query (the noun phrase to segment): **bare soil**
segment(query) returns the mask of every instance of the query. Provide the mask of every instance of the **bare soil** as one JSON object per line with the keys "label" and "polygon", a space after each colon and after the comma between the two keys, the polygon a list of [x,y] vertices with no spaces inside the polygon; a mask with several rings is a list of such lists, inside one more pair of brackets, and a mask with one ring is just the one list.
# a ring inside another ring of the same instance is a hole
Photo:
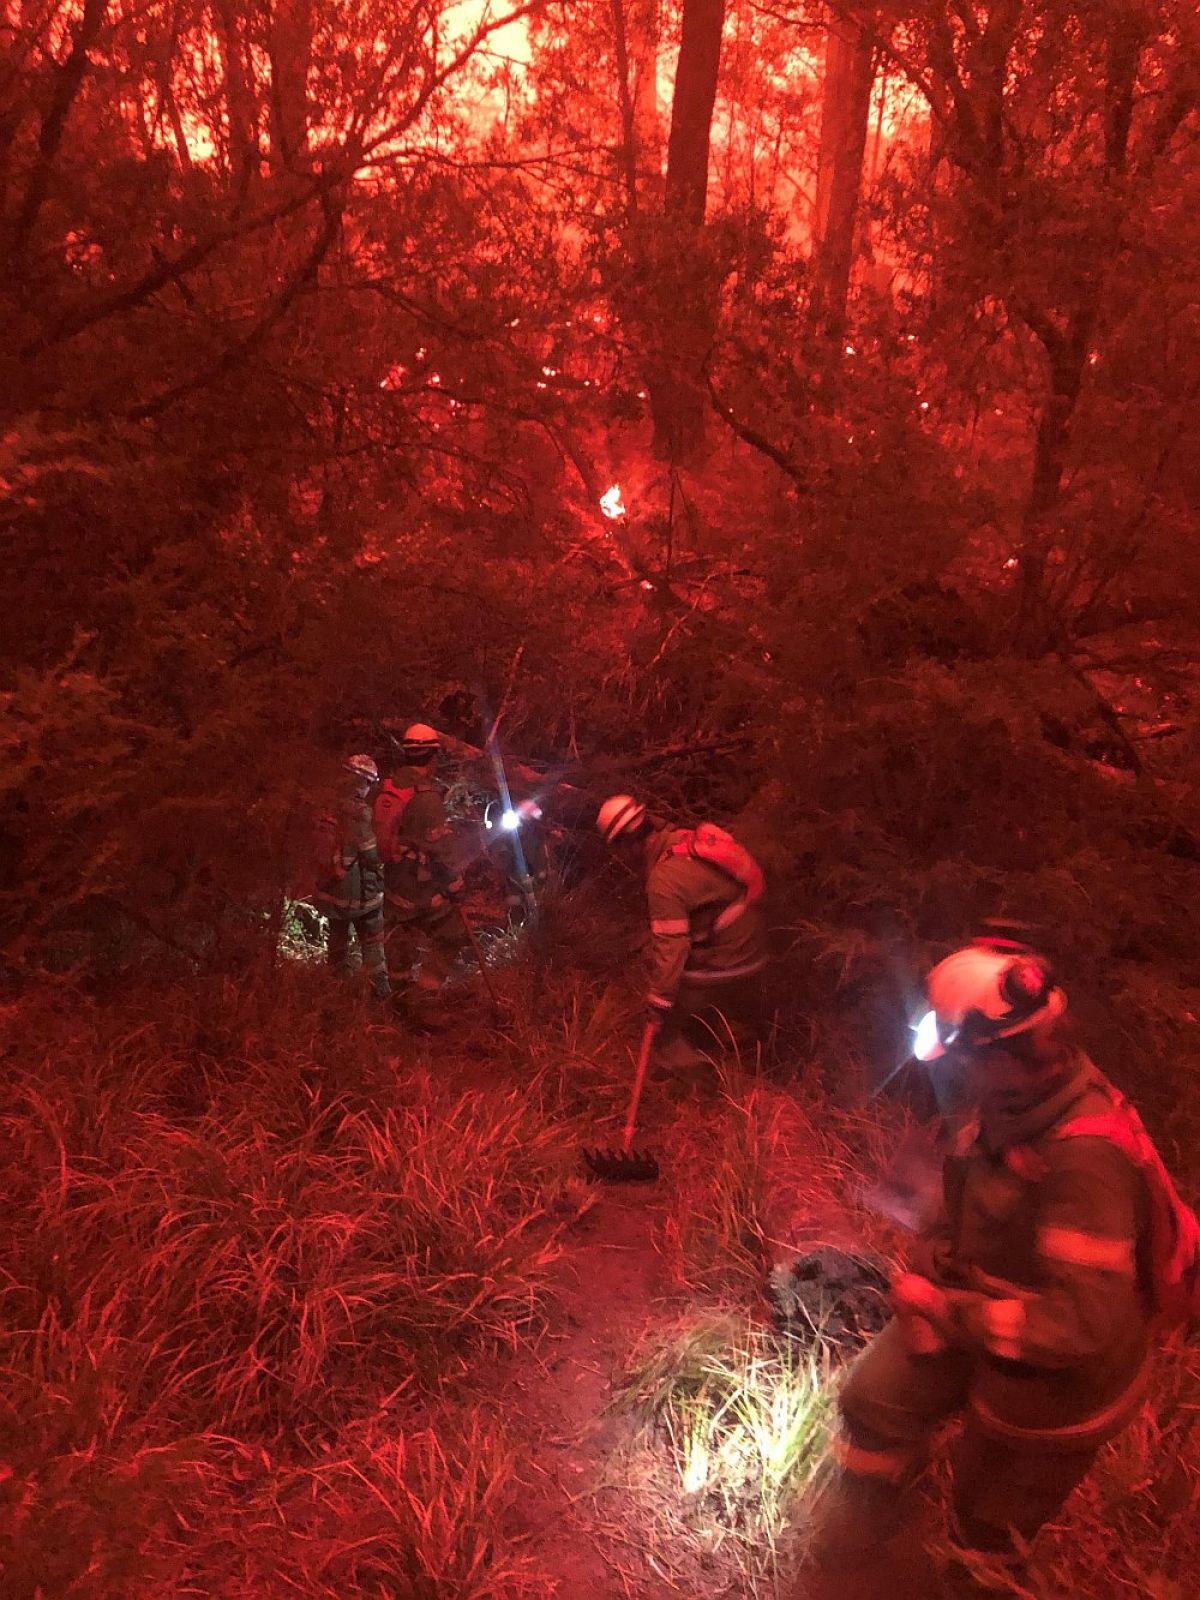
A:
{"label": "bare soil", "polygon": [[643,1509],[630,1503],[627,1475],[631,1456],[639,1452],[638,1430],[626,1415],[610,1408],[613,1382],[645,1327],[664,1312],[665,1287],[654,1234],[662,1216],[662,1198],[653,1185],[597,1187],[594,1203],[569,1230],[561,1263],[557,1325],[542,1348],[540,1368],[527,1365],[509,1377],[505,1396],[524,1409],[530,1428],[531,1449],[525,1467],[526,1493],[513,1532],[524,1539],[538,1569],[548,1575],[548,1590],[567,1600],[663,1600],[681,1593],[663,1558],[647,1540]]}

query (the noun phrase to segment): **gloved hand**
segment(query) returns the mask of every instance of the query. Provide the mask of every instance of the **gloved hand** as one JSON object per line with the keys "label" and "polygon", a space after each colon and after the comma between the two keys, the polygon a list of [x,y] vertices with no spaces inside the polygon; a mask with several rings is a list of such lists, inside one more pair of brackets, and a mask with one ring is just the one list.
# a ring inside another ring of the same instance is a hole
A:
{"label": "gloved hand", "polygon": [[673,1008],[669,1005],[665,1006],[655,1001],[648,1001],[646,1007],[645,1018],[647,1025],[658,1031],[664,1026]]}
{"label": "gloved hand", "polygon": [[936,1354],[948,1348],[952,1319],[952,1308],[949,1296],[929,1279],[910,1272],[900,1276],[892,1285],[891,1300],[897,1320],[910,1350],[915,1354]]}

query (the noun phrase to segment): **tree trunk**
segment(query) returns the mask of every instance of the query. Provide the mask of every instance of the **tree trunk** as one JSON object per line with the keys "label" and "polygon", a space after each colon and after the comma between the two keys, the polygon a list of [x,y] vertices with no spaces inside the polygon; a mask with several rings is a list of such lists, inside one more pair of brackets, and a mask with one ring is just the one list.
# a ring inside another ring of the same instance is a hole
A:
{"label": "tree trunk", "polygon": [[626,9],[631,93],[639,177],[647,192],[647,198],[657,205],[662,182],[662,140],[658,101],[659,0],[631,0]]}
{"label": "tree trunk", "polygon": [[711,122],[715,103],[725,6],[725,0],[684,0],[681,44],[676,75],[668,150],[665,208],[667,215],[680,218],[696,228],[703,226],[706,207]]}
{"label": "tree trunk", "polygon": [[[1025,315],[1044,345],[1049,373],[1049,389],[1037,429],[1029,496],[1022,519],[1017,643],[1035,657],[1054,644],[1055,620],[1051,615],[1046,570],[1069,453],[1072,427],[1087,368],[1088,355],[1097,319],[1103,277],[1119,249],[1121,206],[1114,201],[1110,236],[1096,254],[1094,269],[1083,277],[1065,334],[1043,317]],[[1145,36],[1144,24],[1134,17],[1123,27],[1115,25],[1108,41],[1104,101],[1105,183],[1114,194],[1125,183],[1134,92]]]}
{"label": "tree trunk", "polygon": [[839,346],[845,331],[847,298],[854,255],[855,235],[874,76],[874,57],[871,30],[852,19],[840,17],[832,19],[827,35],[812,266],[813,283],[809,325],[818,339]]}
{"label": "tree trunk", "polygon": [[53,91],[39,131],[37,153],[23,199],[15,220],[8,253],[13,262],[21,263],[40,212],[49,194],[52,173],[70,114],[89,68],[89,51],[98,38],[107,10],[107,0],[85,0],[65,62],[55,71]]}
{"label": "tree trunk", "polygon": [[238,6],[233,0],[217,0],[220,46],[225,76],[226,113],[228,124],[228,149],[230,168],[239,192],[243,191],[257,174],[260,162],[253,91],[248,59],[249,53]]}
{"label": "tree trunk", "polygon": [[696,455],[703,443],[708,400],[704,372],[715,331],[718,283],[704,234],[711,127],[717,87],[725,0],[684,0],[682,32],[672,108],[662,226],[652,254],[654,327],[649,330],[651,355],[647,367],[656,454],[675,466]]}
{"label": "tree trunk", "polygon": [[307,83],[312,51],[313,17],[313,0],[275,0],[268,33],[268,47],[271,69],[270,125],[271,131],[271,166],[274,171],[303,171],[307,167],[309,118]]}

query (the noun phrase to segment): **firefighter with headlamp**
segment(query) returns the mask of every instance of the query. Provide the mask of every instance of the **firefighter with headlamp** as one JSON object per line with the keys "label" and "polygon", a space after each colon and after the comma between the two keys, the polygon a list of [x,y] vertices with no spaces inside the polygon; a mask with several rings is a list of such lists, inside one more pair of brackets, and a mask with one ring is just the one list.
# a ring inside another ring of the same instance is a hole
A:
{"label": "firefighter with headlamp", "polygon": [[840,1467],[818,1520],[817,1549],[828,1569],[884,1559],[883,1541],[900,1527],[903,1491],[925,1465],[931,1438],[946,1418],[961,1414],[965,1425],[952,1451],[953,1537],[969,1572],[989,1567],[1004,1594],[1031,1541],[1087,1473],[1100,1447],[1128,1422],[1144,1393],[1154,1295],[1146,1270],[1147,1193],[1139,1168],[1112,1138],[1087,1134],[1111,1121],[1120,1098],[1071,1038],[1065,994],[1045,960],[1017,941],[990,939],[957,950],[933,968],[927,982],[929,1011],[917,1026],[914,1054],[954,1078],[977,1114],[962,1125],[944,1162],[941,1216],[919,1243],[909,1270],[893,1284],[893,1319],[859,1357],[842,1385],[835,1457]]}
{"label": "firefighter with headlamp", "polygon": [[546,823],[542,807],[536,799],[528,797],[506,805],[499,801],[491,802],[485,813],[484,827],[490,838],[487,846],[503,879],[506,908],[510,917],[531,926],[537,922],[539,894],[545,889],[549,866]]}

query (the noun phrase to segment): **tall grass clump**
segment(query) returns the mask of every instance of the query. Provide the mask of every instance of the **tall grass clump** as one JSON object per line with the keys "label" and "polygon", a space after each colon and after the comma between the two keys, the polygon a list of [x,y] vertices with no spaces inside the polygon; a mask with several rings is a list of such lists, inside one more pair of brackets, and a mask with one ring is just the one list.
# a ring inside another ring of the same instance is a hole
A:
{"label": "tall grass clump", "polygon": [[313,1600],[341,1600],[352,1595],[388,1595],[410,1600],[514,1600],[539,1593],[536,1577],[519,1551],[503,1546],[496,1535],[517,1495],[516,1453],[484,1410],[472,1409],[454,1416],[438,1413],[426,1425],[409,1431],[373,1426],[319,1463],[283,1470],[262,1481],[251,1505],[231,1510],[228,1569],[222,1574],[221,1593],[230,1600],[257,1600],[265,1594],[301,1594]]}
{"label": "tall grass clump", "polygon": [[[7,1012],[8,1068],[0,1088],[0,1182],[8,1202],[0,1263],[0,1489],[11,1500],[9,1527],[23,1530],[5,1595],[167,1593],[186,1527],[204,1548],[239,1461],[237,1505],[265,1470],[301,1472],[317,1451],[341,1489],[375,1506],[385,1491],[411,1515],[413,1550],[386,1558],[409,1576],[393,1593],[489,1597],[486,1470],[461,1464],[483,1459],[481,1424],[442,1459],[422,1416],[449,1378],[541,1333],[557,1251],[558,1204],[574,1154],[517,1085],[461,1085],[450,1062],[434,1063],[316,974],[311,995],[290,989],[291,1013],[275,1003],[273,1033],[245,996],[198,986],[166,1003],[16,1007]],[[466,1525],[475,1512],[451,1502],[468,1481],[478,1484],[478,1551],[449,1552],[450,1523]],[[369,1450],[346,1450],[347,1430],[403,1409],[404,1433],[389,1441],[382,1423]],[[306,1594],[346,1593],[350,1576],[321,1588],[314,1567]],[[421,1543],[442,1517],[444,1560]]]}
{"label": "tall grass clump", "polygon": [[743,1566],[752,1574],[775,1568],[782,1538],[798,1498],[812,1483],[822,1467],[833,1410],[833,1367],[822,1345],[779,1339],[771,1331],[735,1313],[703,1315],[649,1336],[632,1358],[615,1401],[649,1423],[666,1446],[686,1515],[694,1522],[715,1525],[737,1541]]}

